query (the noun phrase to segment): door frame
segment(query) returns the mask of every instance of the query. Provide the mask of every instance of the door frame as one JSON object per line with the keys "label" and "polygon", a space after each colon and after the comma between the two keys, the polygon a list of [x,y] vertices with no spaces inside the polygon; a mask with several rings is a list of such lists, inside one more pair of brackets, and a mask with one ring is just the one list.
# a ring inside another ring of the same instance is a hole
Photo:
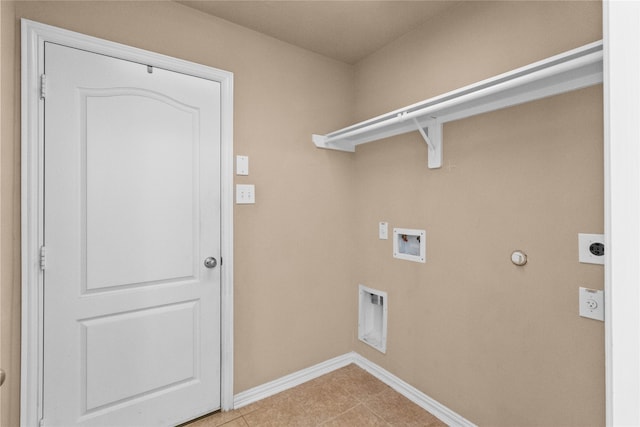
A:
{"label": "door frame", "polygon": [[604,0],[603,6],[604,76],[605,218],[605,334],[606,426],[640,425],[640,337],[640,269],[637,264],[640,257],[640,155],[640,128],[637,123],[637,118],[640,113],[640,83],[637,76],[640,66],[640,31],[637,24],[640,17],[640,2]]}
{"label": "door frame", "polygon": [[21,223],[22,306],[21,361],[21,425],[36,427],[43,416],[42,397],[43,389],[43,273],[40,267],[40,249],[44,240],[43,229],[44,220],[43,187],[44,106],[41,100],[41,77],[44,72],[44,43],[50,42],[211,80],[221,84],[221,256],[224,260],[221,270],[221,329],[220,333],[221,345],[221,410],[233,410],[233,130],[233,73],[70,31],[28,20],[21,19],[22,38],[21,55]]}

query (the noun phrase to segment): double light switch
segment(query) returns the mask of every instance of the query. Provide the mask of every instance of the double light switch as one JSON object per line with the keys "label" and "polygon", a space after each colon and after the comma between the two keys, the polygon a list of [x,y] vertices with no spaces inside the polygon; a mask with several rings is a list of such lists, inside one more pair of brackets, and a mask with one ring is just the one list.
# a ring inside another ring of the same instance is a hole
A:
{"label": "double light switch", "polygon": [[[255,185],[251,184],[236,184],[236,204],[255,204]],[[249,176],[249,160],[248,156],[237,155],[236,158],[236,175],[241,176]]]}

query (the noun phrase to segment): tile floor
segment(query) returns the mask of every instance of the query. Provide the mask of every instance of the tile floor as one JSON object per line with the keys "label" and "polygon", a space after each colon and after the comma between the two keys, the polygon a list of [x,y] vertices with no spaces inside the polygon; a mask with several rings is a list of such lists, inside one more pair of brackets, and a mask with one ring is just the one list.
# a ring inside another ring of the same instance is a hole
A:
{"label": "tile floor", "polygon": [[447,426],[442,421],[413,403],[362,369],[352,364],[291,389],[234,411],[226,412],[218,412],[185,425],[184,427],[243,427],[266,426],[282,427],[291,426],[355,427],[360,426]]}

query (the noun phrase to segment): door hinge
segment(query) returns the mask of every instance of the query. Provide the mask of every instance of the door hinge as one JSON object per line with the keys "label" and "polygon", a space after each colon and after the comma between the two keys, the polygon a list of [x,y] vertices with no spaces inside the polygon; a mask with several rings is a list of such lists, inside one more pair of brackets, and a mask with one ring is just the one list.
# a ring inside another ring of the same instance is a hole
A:
{"label": "door hinge", "polygon": [[45,74],[41,74],[40,81],[40,97],[41,99],[45,99],[46,98],[47,90],[47,79]]}
{"label": "door hinge", "polygon": [[40,250],[40,254],[39,261],[41,271],[46,269],[46,248],[45,246],[41,246]]}
{"label": "door hinge", "polygon": [[224,265],[223,264],[223,259],[224,258],[220,257],[220,266]]}
{"label": "door hinge", "polygon": [[39,427],[43,427],[45,426],[45,422],[43,417],[42,420],[41,418],[38,424]]}

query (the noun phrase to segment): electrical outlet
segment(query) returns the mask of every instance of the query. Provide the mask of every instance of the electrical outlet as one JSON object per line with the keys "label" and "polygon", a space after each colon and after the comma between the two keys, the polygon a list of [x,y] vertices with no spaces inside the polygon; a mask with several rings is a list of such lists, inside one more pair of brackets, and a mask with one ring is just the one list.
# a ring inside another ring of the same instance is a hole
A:
{"label": "electrical outlet", "polygon": [[604,234],[587,234],[581,233],[578,235],[579,239],[579,262],[583,263],[600,264],[604,264],[604,258],[605,251],[604,238]]}
{"label": "electrical outlet", "polygon": [[604,292],[601,290],[597,290],[580,287],[579,290],[579,314],[580,316],[597,320],[604,321]]}
{"label": "electrical outlet", "polygon": [[248,185],[236,184],[236,204],[255,204],[255,185]]}

